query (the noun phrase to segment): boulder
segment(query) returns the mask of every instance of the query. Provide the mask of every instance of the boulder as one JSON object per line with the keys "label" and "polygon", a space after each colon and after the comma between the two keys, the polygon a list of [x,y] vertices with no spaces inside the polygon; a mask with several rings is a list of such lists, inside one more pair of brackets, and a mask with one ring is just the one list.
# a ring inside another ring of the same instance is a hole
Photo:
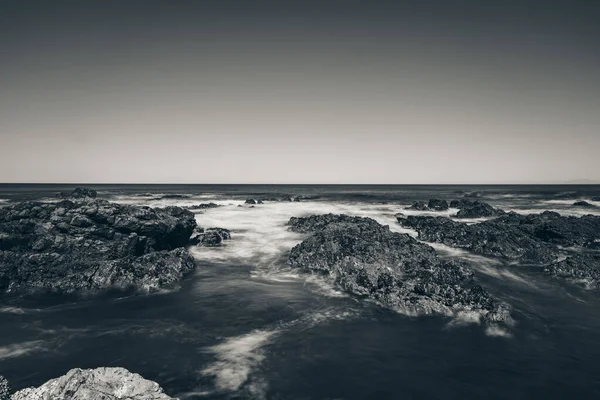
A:
{"label": "boulder", "polygon": [[412,210],[425,211],[429,210],[428,206],[422,201],[415,201],[417,202],[413,202],[413,203],[408,209]]}
{"label": "boulder", "polygon": [[455,217],[460,218],[473,218],[492,217],[499,216],[506,213],[502,210],[493,208],[492,206],[487,203],[482,202],[478,201],[472,201],[463,199],[461,200],[454,200],[450,203],[450,207],[455,208],[459,208],[459,210]]}
{"label": "boulder", "polygon": [[434,249],[404,234],[392,232],[372,219],[342,215],[327,214],[300,218],[291,218],[288,224],[291,230],[311,234],[306,239],[291,250],[288,261],[291,266],[309,272],[326,275],[338,286],[354,296],[373,299],[383,306],[420,314],[442,314],[449,315],[463,311],[478,311],[485,321],[511,323],[506,310],[507,306],[495,300],[480,286],[473,282],[473,273],[464,263],[456,261],[444,261],[438,258]]}
{"label": "boulder", "polygon": [[220,228],[209,228],[205,230],[200,228],[200,230],[197,229],[196,233],[191,237],[190,242],[193,245],[201,246],[206,247],[212,247],[220,245],[223,241],[231,239],[231,234],[228,229]]}
{"label": "boulder", "polygon": [[164,393],[163,389],[155,382],[145,379],[138,374],[132,373],[123,368],[113,367],[101,367],[94,369],[73,369],[63,376],[51,380],[36,388],[29,388],[18,391],[12,396],[12,400],[134,400],[175,400]]}
{"label": "boulder", "polygon": [[85,292],[94,292],[112,288],[124,289],[131,288],[146,292],[158,290],[163,287],[171,285],[194,268],[194,260],[183,247],[188,246],[190,236],[196,225],[193,213],[178,207],[169,207],[161,209],[118,204],[96,199],[78,201],[64,200],[56,203],[22,202],[0,208],[0,292],[14,293],[18,292],[47,291],[64,293]]}
{"label": "boulder", "polygon": [[258,200],[254,199],[247,199],[244,203],[250,205],[263,204],[263,201],[259,199]]}
{"label": "boulder", "polygon": [[590,208],[595,207],[594,205],[589,203],[585,201],[578,201],[573,203],[573,206],[581,207],[585,207]]}
{"label": "boulder", "polygon": [[441,211],[449,210],[448,209],[449,207],[447,201],[445,200],[434,199],[430,199],[427,207],[432,210]]}
{"label": "boulder", "polygon": [[220,207],[219,205],[213,202],[209,202],[211,203],[203,203],[196,205],[184,207],[185,208],[190,210],[205,209],[215,208]]}

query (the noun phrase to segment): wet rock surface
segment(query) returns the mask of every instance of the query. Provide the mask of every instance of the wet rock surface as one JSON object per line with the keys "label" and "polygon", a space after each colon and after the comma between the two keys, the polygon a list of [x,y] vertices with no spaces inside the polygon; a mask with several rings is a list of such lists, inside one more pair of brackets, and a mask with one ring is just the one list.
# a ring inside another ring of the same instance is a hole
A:
{"label": "wet rock surface", "polygon": [[178,207],[157,209],[112,203],[102,200],[86,198],[78,201],[64,200],[56,203],[22,202],[0,208],[0,291],[11,293],[38,291],[47,291],[65,293],[97,291],[113,288],[124,289],[130,288],[148,292],[172,285],[194,268],[194,260],[184,247],[189,244],[189,238],[196,225],[193,213]]}
{"label": "wet rock surface", "polygon": [[495,219],[476,224],[469,225],[443,217],[410,216],[406,218],[398,218],[398,222],[405,227],[415,229],[418,233],[421,240],[431,242],[439,242],[450,246],[463,248],[479,254],[530,263],[543,264],[555,261],[560,254],[559,246],[565,247],[574,246],[592,247],[595,242],[596,238],[600,237],[600,217],[590,215],[581,217],[566,217],[554,212],[547,211],[540,214],[521,215],[511,212]]}
{"label": "wet rock surface", "polygon": [[295,232],[310,233],[309,237],[292,249],[288,259],[289,265],[306,271],[330,276],[338,286],[352,295],[373,299],[385,306],[419,314],[452,314],[463,311],[474,311],[480,313],[484,321],[507,323],[511,321],[507,306],[495,300],[480,286],[473,282],[473,273],[464,263],[456,261],[444,261],[438,258],[433,248],[421,243],[405,234],[391,232],[388,226],[382,226],[373,219],[343,215],[328,214],[299,218],[291,218],[288,225]]}
{"label": "wet rock surface", "polygon": [[217,208],[221,206],[213,202],[209,202],[211,203],[203,203],[196,205],[184,207],[185,208],[191,210],[202,210],[206,209]]}
{"label": "wet rock surface", "polygon": [[565,279],[574,283],[580,284],[586,287],[594,289],[600,288],[600,254],[580,254],[569,257],[565,259],[551,264],[544,267],[544,272],[556,277]]}
{"label": "wet rock surface", "polygon": [[578,201],[573,203],[573,206],[580,207],[586,207],[590,208],[595,207],[594,205],[589,203],[585,201]]}
{"label": "wet rock surface", "polygon": [[19,391],[12,395],[12,400],[126,400],[175,400],[164,393],[163,389],[155,382],[145,379],[138,374],[133,373],[124,368],[112,367],[101,367],[94,369],[73,369],[63,376],[51,380],[36,388],[28,388]]}
{"label": "wet rock surface", "polygon": [[79,187],[70,192],[60,192],[58,195],[59,198],[64,199],[93,199],[97,197],[97,192],[91,188]]}
{"label": "wet rock surface", "polygon": [[197,228],[195,232],[190,239],[190,243],[193,245],[208,247],[212,247],[220,245],[223,241],[231,239],[231,234],[229,230],[224,228],[209,228],[207,229]]}
{"label": "wet rock surface", "polygon": [[455,217],[460,218],[473,218],[494,217],[506,214],[503,210],[496,209],[487,203],[478,201],[474,201],[462,199],[463,200],[454,200],[450,203],[450,207],[459,208],[459,210]]}

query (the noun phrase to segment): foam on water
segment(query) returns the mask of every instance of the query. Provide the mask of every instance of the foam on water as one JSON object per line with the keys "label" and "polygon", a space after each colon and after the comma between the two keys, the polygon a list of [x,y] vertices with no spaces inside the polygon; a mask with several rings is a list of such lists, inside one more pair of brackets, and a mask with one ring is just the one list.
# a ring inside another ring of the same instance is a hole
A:
{"label": "foam on water", "polygon": [[44,342],[40,340],[37,341],[30,341],[21,343],[17,343],[4,346],[0,347],[0,360],[5,359],[22,356],[29,353],[36,351],[43,351],[47,349],[43,345]]}

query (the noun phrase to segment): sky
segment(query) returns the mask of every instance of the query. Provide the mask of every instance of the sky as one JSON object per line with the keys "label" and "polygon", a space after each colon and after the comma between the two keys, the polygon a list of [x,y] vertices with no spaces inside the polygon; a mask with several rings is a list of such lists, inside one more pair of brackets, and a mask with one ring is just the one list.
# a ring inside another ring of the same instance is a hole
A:
{"label": "sky", "polygon": [[600,182],[600,3],[592,1],[498,1],[434,0],[410,1],[268,1],[60,1],[12,0],[0,2],[0,182],[63,183],[283,183],[348,184],[553,183]]}

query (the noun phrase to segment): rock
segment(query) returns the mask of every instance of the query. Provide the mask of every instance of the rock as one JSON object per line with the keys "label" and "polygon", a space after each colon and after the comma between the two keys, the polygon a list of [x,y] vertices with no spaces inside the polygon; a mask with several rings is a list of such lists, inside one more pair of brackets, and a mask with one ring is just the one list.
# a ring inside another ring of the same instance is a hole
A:
{"label": "rock", "polygon": [[231,239],[231,234],[228,229],[220,228],[208,228],[208,229],[195,233],[190,240],[190,244],[194,245],[206,247],[212,247],[220,245],[223,241]]}
{"label": "rock", "polygon": [[583,207],[587,207],[589,208],[596,207],[594,205],[589,203],[585,201],[578,201],[574,203],[573,202],[573,206]]}
{"label": "rock", "polygon": [[506,213],[502,210],[493,208],[492,206],[486,203],[478,201],[472,201],[462,199],[464,200],[454,200],[450,203],[450,207],[455,208],[459,208],[459,210],[455,217],[460,218],[473,218],[492,217],[499,216]]}
{"label": "rock", "polygon": [[600,254],[581,254],[569,257],[564,260],[556,262],[544,267],[544,272],[556,277],[565,279],[572,282],[581,284],[589,288],[600,289]]}
{"label": "rock", "polygon": [[600,201],[600,196],[596,197],[593,197],[589,200],[594,201]]}
{"label": "rock", "polygon": [[541,214],[520,215],[513,212],[506,214],[495,219],[476,224],[469,225],[443,217],[410,216],[406,218],[398,218],[399,223],[405,227],[415,229],[419,235],[419,239],[430,242],[439,242],[450,246],[464,248],[475,253],[512,260],[518,260],[529,263],[543,264],[555,261],[559,254],[558,245],[565,247],[574,246],[591,246],[600,235],[600,217],[590,215],[581,217],[564,217],[554,212],[547,211]]}
{"label": "rock", "polygon": [[73,369],[63,376],[49,381],[37,388],[29,388],[18,391],[12,396],[12,400],[145,400],[175,400],[164,393],[163,389],[155,382],[145,379],[138,374],[132,373],[123,368],[111,367],[101,367],[94,369]]}
{"label": "rock", "polygon": [[[293,231],[312,234],[291,250],[288,261],[291,266],[310,272],[329,276],[335,284],[354,296],[374,299],[386,307],[422,314],[452,314],[462,311],[475,311],[480,313],[485,321],[500,321],[507,313],[497,314],[504,308],[481,287],[473,283],[473,273],[464,263],[456,261],[443,261],[438,258],[434,249],[404,234],[392,232],[372,219],[342,215],[327,214],[300,218],[291,218],[288,224]],[[507,317],[503,323],[511,323]]]}
{"label": "rock", "polygon": [[448,210],[449,207],[447,202],[444,200],[434,199],[430,199],[427,207],[430,209],[438,211],[443,211]]}
{"label": "rock", "polygon": [[185,208],[190,210],[203,209],[207,209],[220,207],[221,206],[213,202],[209,202],[211,203],[204,203],[196,205],[185,207]]}
{"label": "rock", "polygon": [[190,197],[189,195],[175,194],[167,194],[157,198],[157,200],[168,199],[185,199]]}
{"label": "rock", "polygon": [[131,288],[145,292],[154,291],[174,283],[194,268],[194,260],[183,247],[188,245],[190,236],[196,225],[193,213],[178,207],[169,207],[161,209],[118,204],[96,199],[80,201],[63,200],[57,203],[19,202],[0,209],[0,292],[14,293],[19,292],[46,291],[63,293],[94,292],[112,288],[124,289]]}
{"label": "rock", "polygon": [[425,211],[429,210],[429,209],[426,204],[422,201],[415,201],[417,202],[413,202],[413,203],[408,209],[412,210]]}
{"label": "rock", "polygon": [[10,387],[8,382],[1,374],[0,376],[0,400],[10,400]]}
{"label": "rock", "polygon": [[60,192],[58,197],[64,199],[95,199],[97,196],[97,192],[93,189],[81,187],[77,187],[71,192]]}
{"label": "rock", "polygon": [[260,200],[252,199],[247,199],[244,203],[250,205],[263,204],[263,201],[259,199]]}

